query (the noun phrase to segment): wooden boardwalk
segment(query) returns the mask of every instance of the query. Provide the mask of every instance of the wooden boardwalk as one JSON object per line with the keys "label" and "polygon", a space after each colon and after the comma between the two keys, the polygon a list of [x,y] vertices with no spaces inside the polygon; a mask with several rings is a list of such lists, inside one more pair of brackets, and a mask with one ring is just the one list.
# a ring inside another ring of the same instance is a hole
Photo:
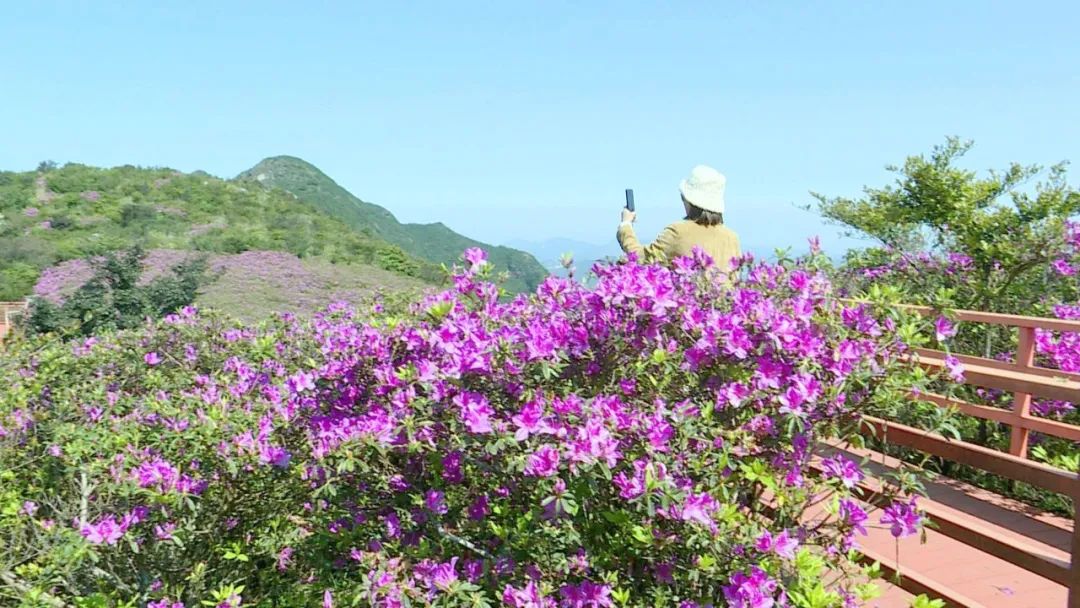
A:
{"label": "wooden boardwalk", "polygon": [[[1032,398],[1060,400],[1080,404],[1080,375],[1039,367],[1035,361],[1035,333],[1037,329],[1080,333],[1080,321],[1028,317],[969,311],[953,311],[960,321],[1012,327],[1018,331],[1018,350],[1012,363],[961,355],[966,384],[1004,391],[1014,396],[1011,410],[949,399],[939,395],[912,395],[917,399],[1011,427],[1009,453],[943,437],[890,421],[868,418],[864,435],[1035,486],[1073,499],[1074,517],[1061,517],[1040,511],[1028,505],[958,481],[940,477],[925,484],[927,496],[919,501],[930,521],[923,544],[917,536],[896,541],[886,529],[873,528],[859,547],[865,557],[900,575],[898,586],[885,585],[884,596],[866,605],[879,608],[909,607],[913,595],[924,594],[946,601],[949,606],[973,608],[1080,608],[1080,531],[1075,526],[1080,517],[1080,475],[1028,460],[1027,456],[1030,433],[1042,433],[1080,443],[1080,427],[1031,415]],[[897,460],[872,452],[834,444],[828,449],[845,451],[854,460],[868,459],[869,479],[860,485],[868,503],[879,498],[883,475],[901,465]],[[944,352],[920,349],[914,355],[919,364],[931,370],[940,370],[944,363]],[[927,315],[938,314],[926,308],[905,307]]]}
{"label": "wooden boardwalk", "polygon": [[[884,527],[871,528],[869,536],[860,540],[860,548],[887,568],[903,572],[906,577],[922,584],[930,596],[934,589],[948,589],[954,605],[976,607],[1062,607],[1067,605],[1068,588],[933,529],[933,524],[928,526],[925,544],[917,536],[896,541]],[[976,529],[1014,547],[1025,549],[1068,568],[1070,561],[1069,553],[1073,526],[1072,520],[1036,510],[1023,503],[948,478],[939,478],[926,484],[927,497],[919,501],[933,520],[935,514],[944,515],[943,519]],[[867,606],[882,608],[907,608],[914,594],[886,581],[880,581],[885,594]],[[882,474],[900,465],[895,459],[864,450],[843,450],[851,459],[872,458],[866,469],[869,474]]]}

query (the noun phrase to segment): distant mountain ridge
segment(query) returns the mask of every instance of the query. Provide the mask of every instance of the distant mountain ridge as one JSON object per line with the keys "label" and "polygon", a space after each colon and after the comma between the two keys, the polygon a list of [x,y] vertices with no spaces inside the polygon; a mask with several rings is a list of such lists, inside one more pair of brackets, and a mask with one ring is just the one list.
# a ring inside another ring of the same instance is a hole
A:
{"label": "distant mountain ridge", "polygon": [[386,208],[362,200],[342,187],[315,166],[299,158],[288,156],[269,157],[238,176],[238,180],[255,182],[265,187],[284,191],[332,216],[341,220],[355,229],[395,245],[411,255],[434,263],[450,265],[457,262],[464,250],[471,247],[479,247],[488,252],[489,258],[496,270],[508,272],[509,278],[504,287],[511,291],[532,291],[548,273],[532,254],[508,247],[489,245],[457,233],[441,223],[421,224],[402,223]]}
{"label": "distant mountain ridge", "polygon": [[613,240],[606,244],[598,244],[564,238],[554,238],[541,241],[513,240],[506,243],[507,246],[526,251],[533,255],[549,270],[561,267],[562,256],[568,254],[572,255],[576,266],[586,268],[590,267],[593,262],[607,258],[617,258],[621,256],[621,251],[616,241]]}

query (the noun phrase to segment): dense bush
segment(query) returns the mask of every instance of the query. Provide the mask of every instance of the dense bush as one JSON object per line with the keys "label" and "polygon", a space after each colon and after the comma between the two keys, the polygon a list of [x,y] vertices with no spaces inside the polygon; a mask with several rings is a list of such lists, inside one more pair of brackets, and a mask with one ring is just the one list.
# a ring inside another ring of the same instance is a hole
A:
{"label": "dense bush", "polygon": [[[862,474],[857,463],[831,457],[817,476],[808,465],[821,436],[849,437],[860,412],[899,404],[912,383],[895,336],[915,329],[838,302],[814,264],[745,267],[733,285],[718,279],[704,258],[678,260],[673,268],[629,264],[598,268],[595,289],[549,277],[533,296],[500,303],[480,251],[471,251],[451,290],[427,299],[406,315],[364,315],[337,306],[309,323],[287,317],[256,327],[232,327],[188,308],[156,325],[69,345],[18,344],[0,366],[13,385],[0,396],[0,572],[4,603],[154,606],[247,605],[633,606],[840,607],[873,594],[848,551],[871,517],[851,495]],[[916,533],[921,521],[913,500],[896,500],[879,518],[897,537]]]}

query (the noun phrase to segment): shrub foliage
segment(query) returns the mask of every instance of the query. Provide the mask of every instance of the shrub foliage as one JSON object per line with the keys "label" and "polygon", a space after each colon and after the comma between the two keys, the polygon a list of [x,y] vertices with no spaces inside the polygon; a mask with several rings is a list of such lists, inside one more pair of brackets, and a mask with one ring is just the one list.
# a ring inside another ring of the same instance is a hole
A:
{"label": "shrub foliage", "polygon": [[18,344],[2,366],[12,385],[0,398],[0,572],[5,602],[172,607],[201,605],[680,606],[698,605],[840,607],[874,594],[849,550],[868,525],[879,522],[899,536],[915,534],[921,522],[913,498],[898,499],[874,520],[852,494],[862,474],[857,463],[833,456],[811,469],[819,438],[850,437],[860,412],[891,407],[905,397],[915,373],[902,363],[896,333],[914,329],[833,299],[830,284],[812,263],[744,266],[734,283],[718,277],[704,257],[680,259],[673,268],[628,264],[598,268],[594,289],[551,276],[532,296],[501,302],[481,252],[471,250],[451,289],[423,301],[407,314],[362,314],[338,305],[310,322],[284,317],[256,327],[235,327],[187,308],[149,326],[67,345]]}

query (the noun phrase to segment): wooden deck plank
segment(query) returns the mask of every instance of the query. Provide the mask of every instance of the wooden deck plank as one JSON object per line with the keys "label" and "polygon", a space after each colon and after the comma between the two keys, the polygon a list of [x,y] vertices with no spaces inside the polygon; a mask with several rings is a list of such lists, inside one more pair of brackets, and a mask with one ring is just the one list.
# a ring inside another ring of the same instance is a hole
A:
{"label": "wooden deck plank", "polygon": [[[871,528],[869,537],[860,540],[861,548],[896,567],[896,555],[899,548],[899,567],[915,573],[922,578],[914,584],[917,591],[920,584],[950,590],[959,599],[989,608],[1024,606],[1047,608],[1065,606],[1068,592],[1066,587],[931,528],[927,528],[925,545],[916,538],[895,540],[886,529]],[[1061,545],[1067,544],[1071,536],[1072,522],[1056,515],[1014,510],[1020,503],[951,479],[936,479],[926,483],[928,497],[920,502],[933,506],[930,510],[967,523],[1009,548],[1015,549],[1022,546],[1055,562],[1061,580],[1061,568],[1068,566],[1069,555]],[[879,475],[901,464],[898,460],[872,451],[834,445],[832,451],[841,448],[852,459],[873,458],[863,467],[869,475]],[[905,605],[890,592],[880,599],[867,605],[894,608]],[[1050,543],[1037,535],[1051,538]]]}

